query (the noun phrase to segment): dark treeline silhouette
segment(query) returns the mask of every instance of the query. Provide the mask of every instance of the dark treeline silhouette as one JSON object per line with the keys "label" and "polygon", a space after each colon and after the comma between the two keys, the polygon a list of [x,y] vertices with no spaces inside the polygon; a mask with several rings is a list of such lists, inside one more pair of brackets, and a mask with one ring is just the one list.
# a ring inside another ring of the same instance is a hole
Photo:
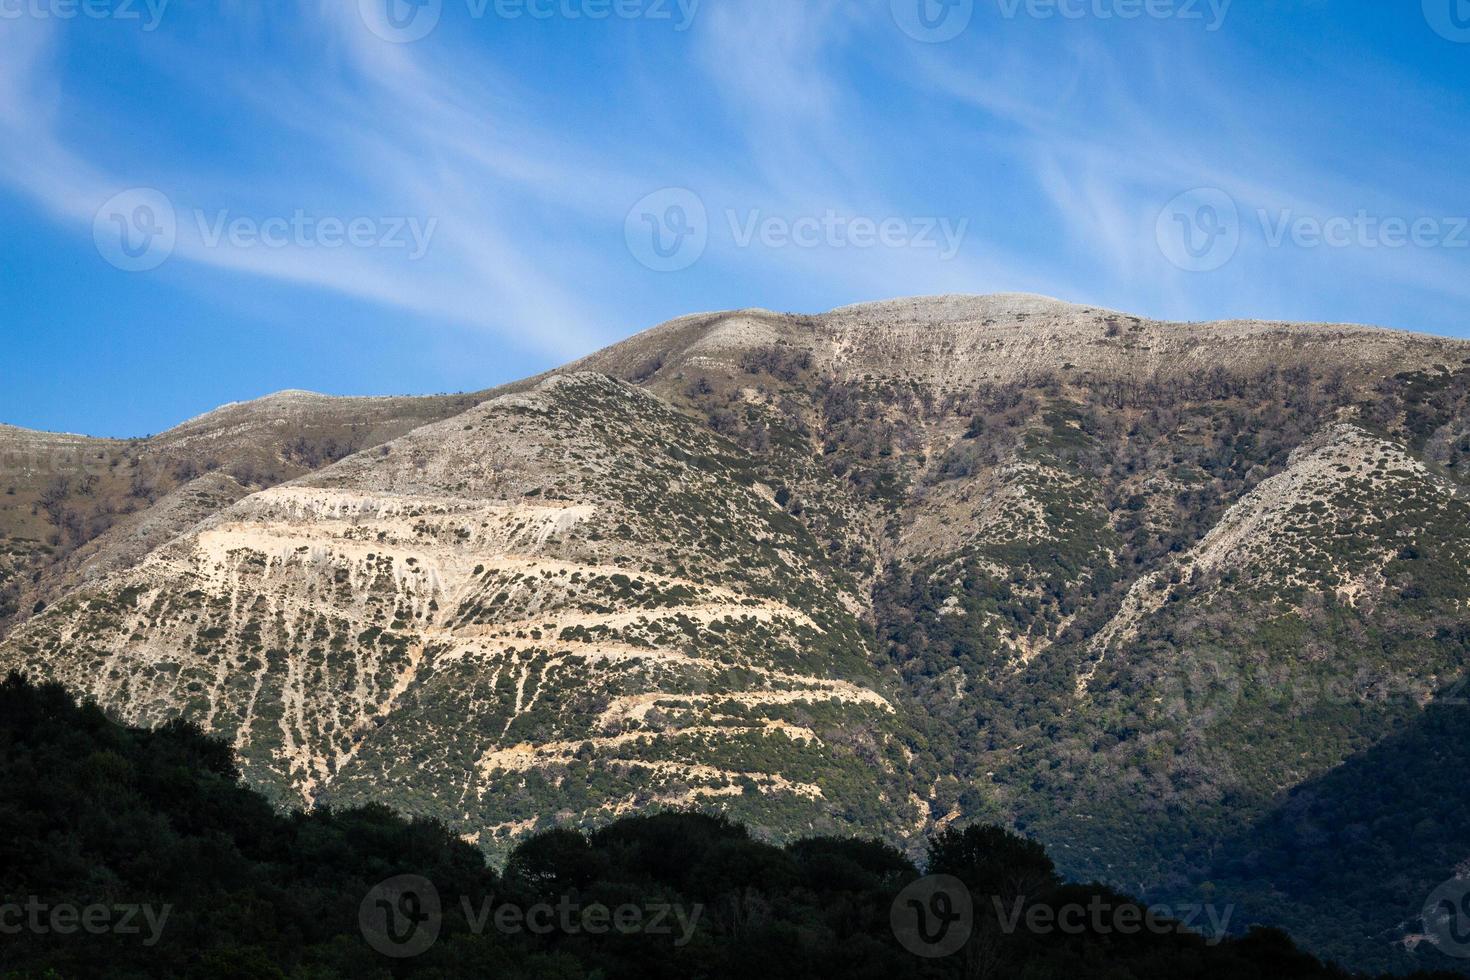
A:
{"label": "dark treeline silhouette", "polygon": [[[242,784],[231,749],[186,723],[150,731],[114,725],[94,704],[78,705],[60,686],[35,686],[13,675],[0,688],[0,973],[20,977],[524,977],[529,978],[868,977],[1140,978],[1334,978],[1348,975],[1298,951],[1283,933],[1260,930],[1215,944],[1155,918],[1151,928],[1118,930],[1107,922],[1148,921],[1132,900],[1099,887],[1064,884],[1040,845],[989,826],[946,831],[930,843],[926,871],[960,880],[973,898],[974,919],[957,925],[968,939],[952,956],[925,959],[896,935],[889,916],[922,877],[914,863],[887,844],[853,839],[813,838],[780,847],[752,839],[745,828],[713,816],[673,813],[625,818],[589,834],[557,829],[530,837],[514,850],[503,872],[488,866],[481,852],[435,823],[406,821],[381,807],[284,815]],[[419,893],[408,903],[379,884],[404,874],[432,882],[438,913]],[[405,914],[386,931],[402,947],[375,948],[364,927],[380,909]],[[1053,928],[1067,909],[1107,909],[1078,929]],[[553,928],[530,928],[539,907]],[[435,941],[412,945],[430,923]]]}

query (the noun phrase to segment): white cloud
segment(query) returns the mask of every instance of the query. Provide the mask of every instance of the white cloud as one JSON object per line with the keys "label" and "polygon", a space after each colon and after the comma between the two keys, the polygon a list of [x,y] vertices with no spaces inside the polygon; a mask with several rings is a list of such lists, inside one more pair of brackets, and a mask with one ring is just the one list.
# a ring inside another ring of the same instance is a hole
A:
{"label": "white cloud", "polygon": [[[63,222],[89,237],[98,206],[129,186],[154,186],[168,194],[178,212],[179,238],[171,263],[183,262],[308,286],[496,332],[523,349],[569,358],[609,339],[598,327],[599,317],[579,302],[568,270],[545,262],[550,231],[517,221],[506,184],[579,212],[621,213],[606,197],[637,185],[629,179],[591,172],[574,174],[578,153],[551,154],[552,137],[527,131],[520,147],[540,147],[547,165],[505,145],[507,137],[481,109],[492,104],[477,73],[420,61],[410,51],[380,42],[335,13],[311,26],[326,30],[351,53],[345,78],[323,72],[302,85],[280,84],[267,58],[244,66],[252,78],[235,77],[224,62],[201,52],[173,70],[196,73],[199,90],[218,93],[221,113],[269,109],[277,130],[259,136],[291,144],[300,164],[281,168],[270,180],[245,182],[191,164],[190,148],[162,144],[148,167],[126,171],[107,170],[108,146],[67,146],[58,127],[59,85],[49,81],[62,32],[32,18],[8,23],[0,38],[0,179],[42,204]],[[297,209],[344,218],[412,216],[437,222],[428,257],[410,263],[402,250],[240,247],[210,241],[197,227],[227,210],[232,217],[291,216]],[[587,189],[600,187],[601,201]]]}

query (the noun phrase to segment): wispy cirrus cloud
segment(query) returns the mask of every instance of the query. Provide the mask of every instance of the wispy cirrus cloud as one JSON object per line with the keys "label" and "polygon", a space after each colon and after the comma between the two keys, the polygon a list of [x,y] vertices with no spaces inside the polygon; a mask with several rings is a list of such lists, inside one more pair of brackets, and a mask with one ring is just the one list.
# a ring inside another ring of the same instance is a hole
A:
{"label": "wispy cirrus cloud", "polygon": [[[1088,267],[1120,308],[1209,311],[1220,286],[1259,310],[1301,308],[1303,283],[1320,278],[1329,267],[1358,282],[1378,281],[1383,288],[1435,292],[1451,302],[1470,298],[1470,251],[1462,248],[1316,247],[1303,249],[1275,240],[1294,219],[1337,220],[1430,219],[1446,227],[1470,212],[1470,200],[1442,184],[1443,167],[1422,167],[1419,158],[1391,155],[1377,166],[1360,165],[1382,151],[1371,144],[1353,145],[1350,161],[1326,161],[1323,152],[1336,138],[1316,133],[1321,142],[1304,142],[1292,126],[1326,121],[1315,111],[1299,122],[1283,118],[1296,108],[1320,104],[1320,97],[1291,72],[1256,79],[1250,91],[1271,89],[1273,98],[1255,97],[1218,69],[1219,40],[1152,28],[1110,45],[1070,34],[1048,39],[1052,70],[1026,86],[1007,84],[1014,77],[1037,79],[1034,51],[1001,34],[972,51],[913,51],[913,63],[929,92],[973,109],[989,138],[1025,164],[1016,180],[1030,183],[1048,213],[1045,220],[1077,248],[1076,263]],[[1244,242],[1228,268],[1206,280],[1171,267],[1155,239],[1155,223],[1168,201],[1195,188],[1222,188],[1237,204]],[[1362,106],[1375,94],[1409,88],[1391,67],[1365,62],[1334,82],[1335,92],[1362,89]],[[1455,123],[1433,110],[1442,99],[1426,99],[1421,114],[1403,122],[1421,145],[1442,144]]]}
{"label": "wispy cirrus cloud", "polygon": [[1071,285],[1066,276],[1043,270],[1002,247],[971,200],[932,192],[917,169],[911,178],[895,180],[891,108],[877,113],[852,83],[856,65],[891,56],[903,44],[884,2],[753,0],[747,4],[712,7],[700,25],[694,62],[718,95],[744,153],[725,172],[699,185],[716,212],[711,221],[721,234],[732,230],[720,226],[774,216],[784,221],[826,219],[831,215],[875,221],[936,222],[962,236],[962,250],[950,257],[942,247],[808,248],[753,249],[716,255],[754,276],[816,277],[858,298],[880,298],[902,294],[1050,289],[1068,295]]}
{"label": "wispy cirrus cloud", "polygon": [[[1365,208],[1384,215],[1453,214],[1457,191],[1402,154],[1368,145],[1357,159],[1322,159],[1356,117],[1283,69],[1265,69],[1282,99],[1243,98],[1238,79],[1261,73],[1225,31],[1200,36],[1155,23],[1094,25],[984,19],[949,44],[921,45],[897,27],[888,0],[765,0],[701,5],[687,33],[569,23],[450,22],[421,44],[388,44],[365,27],[356,2],[320,1],[293,6],[224,3],[221,24],[188,20],[113,46],[187,99],[186,107],[87,103],[71,54],[85,39],[70,26],[31,20],[4,23],[0,41],[0,184],[43,204],[58,222],[85,235],[100,203],[127,186],[158,186],[180,211],[179,236],[171,266],[215,269],[243,287],[260,278],[375,303],[423,328],[440,321],[473,328],[551,359],[579,354],[638,324],[639,311],[714,305],[716,296],[804,308],[916,292],[1030,290],[1146,312],[1180,315],[1305,309],[1303,282],[1351,279],[1458,301],[1470,290],[1463,256],[1448,250],[1262,250],[1249,238],[1228,268],[1203,279],[1171,267],[1154,236],[1159,211],[1180,192],[1204,185],[1226,189],[1249,224],[1258,210],[1332,216]],[[335,216],[412,216],[435,223],[431,250],[419,261],[390,250],[238,247],[207,242],[192,215],[281,216],[299,210]],[[691,187],[708,210],[710,246],[695,268],[675,277],[642,269],[622,247],[623,222],[634,202],[663,187]],[[965,233],[953,256],[918,247],[771,246],[737,240],[753,222],[826,220],[829,215],[872,222],[942,220]],[[538,30],[573,40],[604,60],[572,80],[530,73],[504,52],[534,46]],[[1401,128],[1441,155],[1455,151],[1458,112],[1422,83],[1427,108]],[[1318,78],[1319,85],[1361,89],[1367,105],[1378,82],[1410,88],[1401,71],[1365,62],[1356,79]],[[616,123],[576,120],[586,105],[604,106]],[[1295,140],[1292,127],[1324,130]]]}
{"label": "wispy cirrus cloud", "polygon": [[[155,139],[155,157],[128,168],[108,168],[109,146],[68,142],[59,121],[67,95],[52,70],[65,28],[35,20],[19,20],[0,33],[0,137],[0,180],[44,206],[56,219],[89,234],[99,206],[134,185],[157,187],[176,207],[179,236],[170,260],[336,292],[422,316],[488,329],[519,345],[567,358],[607,340],[598,316],[578,299],[564,268],[554,275],[544,257],[552,235],[517,218],[507,188],[582,213],[617,210],[608,200],[599,205],[584,188],[635,183],[592,170],[573,172],[577,154],[562,151],[560,164],[540,165],[525,148],[554,145],[554,136],[522,128],[518,138],[485,111],[491,104],[482,76],[463,64],[421,64],[420,55],[376,41],[338,5],[296,24],[346,52],[336,71],[321,71],[308,80],[267,59],[237,68],[204,50],[174,49],[169,71],[217,93],[221,112],[239,111],[274,128],[256,137],[287,144],[299,162],[263,174],[223,176],[209,166],[191,165],[191,149]],[[237,246],[219,235],[218,221],[246,215],[257,221],[293,216],[299,211],[347,220],[413,218],[434,232],[430,253],[414,263],[400,250],[310,247],[293,241],[279,247]]]}

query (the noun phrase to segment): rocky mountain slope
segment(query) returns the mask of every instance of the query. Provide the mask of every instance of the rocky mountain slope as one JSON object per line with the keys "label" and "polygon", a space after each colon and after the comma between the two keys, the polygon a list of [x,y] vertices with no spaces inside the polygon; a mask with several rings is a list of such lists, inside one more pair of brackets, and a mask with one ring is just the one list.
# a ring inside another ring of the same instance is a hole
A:
{"label": "rocky mountain slope", "polygon": [[0,425],[0,632],[69,589],[107,569],[126,567],[209,514],[255,490],[280,483],[435,420],[454,415],[482,399],[474,395],[367,398],[333,398],[306,392],[281,392],[253,402],[226,405],[156,436],[122,441],[37,432]]}
{"label": "rocky mountain slope", "polygon": [[[1254,820],[1266,829],[1294,789],[1373,766],[1357,760],[1422,725],[1428,706],[1470,667],[1470,343],[1363,327],[1266,323],[1171,324],[1029,296],[906,299],[805,317],[750,311],[682,317],[546,376],[473,397],[380,402],[376,413],[302,395],[221,410],[143,446],[163,458],[218,460],[173,480],[155,502],[56,560],[18,514],[46,488],[33,479],[0,523],[10,531],[12,568],[45,568],[22,600],[48,603],[0,640],[0,664],[63,680],[133,723],[187,715],[234,739],[252,781],[288,803],[385,799],[409,813],[437,816],[492,851],[537,825],[600,822],[633,808],[698,806],[726,810],[774,837],[842,827],[906,842],[955,820],[1003,819],[1043,839],[1068,872],[1159,895],[1201,895],[1252,862],[1218,863]],[[1373,858],[1426,894],[1467,858],[1410,862],[1397,844]],[[1382,932],[1356,942],[1325,928],[1314,933],[1334,956],[1408,956]],[[1333,914],[1326,894],[1301,887],[1304,922]],[[1332,807],[1351,811],[1355,791],[1336,778]]]}
{"label": "rocky mountain slope", "polygon": [[861,601],[851,579],[833,572],[801,525],[779,509],[747,459],[700,424],[641,391],[596,374],[553,377],[527,393],[506,395],[294,483],[257,493],[213,516],[121,576],[67,597],[12,637],[23,667],[87,689],[132,721],[156,723],[183,711],[232,736],[258,783],[301,804],[391,798],[411,811],[447,817],[489,842],[553,814],[587,821],[649,803],[679,805],[729,797],[733,808],[768,826],[816,828],[844,819],[899,834],[921,822],[917,804],[883,789],[904,786],[893,704],[880,692],[855,615]]}

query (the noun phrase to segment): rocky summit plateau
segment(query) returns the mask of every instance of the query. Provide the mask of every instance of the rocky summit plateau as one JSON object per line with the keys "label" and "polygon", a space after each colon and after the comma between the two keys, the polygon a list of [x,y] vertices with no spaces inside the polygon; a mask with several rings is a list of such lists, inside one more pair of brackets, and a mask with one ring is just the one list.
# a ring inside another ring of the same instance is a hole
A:
{"label": "rocky summit plateau", "polygon": [[695,808],[724,812],[775,840],[840,831],[911,846],[954,822],[1003,822],[1043,842],[1066,872],[1159,898],[1228,900],[1245,920],[1283,924],[1314,950],[1372,968],[1411,966],[1421,900],[1470,865],[1465,674],[1470,665],[1470,342],[1361,326],[1264,322],[1170,323],[1027,295],[906,298],[807,316],[748,310],[681,317],[544,376],[470,395],[339,399],[293,391],[219,409],[158,436],[121,442],[0,427],[0,669],[61,682],[130,725],[189,719],[234,745],[248,781],[285,807],[383,802],[408,815],[436,818],[496,856],[535,829],[600,825],[637,810]]}

